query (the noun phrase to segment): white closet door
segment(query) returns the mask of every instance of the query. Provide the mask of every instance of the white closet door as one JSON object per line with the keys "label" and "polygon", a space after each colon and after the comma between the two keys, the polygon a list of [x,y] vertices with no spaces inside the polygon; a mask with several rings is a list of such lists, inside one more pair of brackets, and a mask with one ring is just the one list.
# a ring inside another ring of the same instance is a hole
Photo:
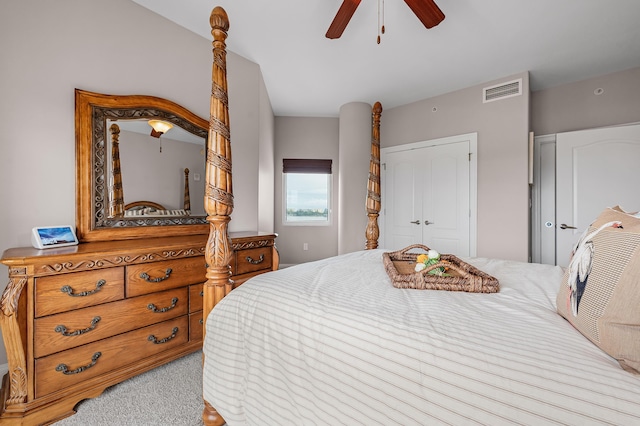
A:
{"label": "white closet door", "polygon": [[401,249],[412,244],[421,243],[440,252],[464,256],[471,256],[471,238],[470,149],[470,142],[466,140],[427,146],[384,153],[383,164],[384,164],[382,200],[384,223],[383,227],[385,248],[393,250]]}
{"label": "white closet door", "polygon": [[396,250],[418,243],[422,243],[422,196],[423,166],[419,158],[420,150],[408,150],[389,153],[386,159],[384,176],[385,182],[382,196],[385,214],[385,222],[384,226],[385,232],[385,248]]}
{"label": "white closet door", "polygon": [[448,253],[460,256],[470,256],[470,246],[469,235],[470,231],[469,174],[469,145],[466,141],[451,144],[439,145],[424,149],[425,156],[422,161],[425,166],[424,170],[422,222],[422,240],[424,244],[443,253]]}

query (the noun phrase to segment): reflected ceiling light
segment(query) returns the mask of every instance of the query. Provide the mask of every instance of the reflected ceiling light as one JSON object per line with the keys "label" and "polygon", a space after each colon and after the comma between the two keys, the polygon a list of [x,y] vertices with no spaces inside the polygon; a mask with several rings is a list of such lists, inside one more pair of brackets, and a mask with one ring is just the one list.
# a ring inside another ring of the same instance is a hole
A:
{"label": "reflected ceiling light", "polygon": [[165,121],[159,120],[149,120],[148,123],[152,128],[151,134],[150,135],[156,138],[160,138],[161,135],[165,133],[174,126],[170,123]]}

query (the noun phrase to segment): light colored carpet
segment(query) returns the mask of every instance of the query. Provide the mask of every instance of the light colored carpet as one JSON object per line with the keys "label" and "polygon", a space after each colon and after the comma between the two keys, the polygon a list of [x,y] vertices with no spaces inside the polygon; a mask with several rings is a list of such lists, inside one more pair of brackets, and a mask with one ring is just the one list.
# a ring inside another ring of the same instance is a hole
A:
{"label": "light colored carpet", "polygon": [[108,388],[100,397],[81,401],[76,407],[78,413],[53,424],[57,426],[86,426],[161,425],[184,426],[199,426],[203,424],[201,418],[203,405],[202,398],[202,353],[199,351]]}

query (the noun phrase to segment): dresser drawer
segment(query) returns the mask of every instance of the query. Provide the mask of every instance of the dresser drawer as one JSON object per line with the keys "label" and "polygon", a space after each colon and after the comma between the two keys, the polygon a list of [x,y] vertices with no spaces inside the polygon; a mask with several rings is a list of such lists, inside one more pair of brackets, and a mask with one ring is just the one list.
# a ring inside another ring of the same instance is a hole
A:
{"label": "dresser drawer", "polygon": [[88,380],[99,375],[109,373],[126,365],[160,353],[188,342],[189,332],[188,315],[174,319],[99,341],[35,360],[35,393],[37,398],[50,393]]}
{"label": "dresser drawer", "polygon": [[198,342],[203,340],[203,319],[202,315],[203,315],[202,311],[196,312],[189,315],[190,327],[190,336],[189,340],[192,342]]}
{"label": "dresser drawer", "polygon": [[35,279],[35,316],[39,317],[117,300],[124,299],[124,267],[117,267],[90,271],[78,272],[53,276],[40,277]]}
{"label": "dresser drawer", "polygon": [[188,313],[188,288],[185,287],[128,299],[40,318],[35,320],[34,343],[34,356],[38,358],[118,334],[180,316]]}
{"label": "dresser drawer", "polygon": [[235,270],[233,271],[233,275],[240,275],[251,272],[263,270],[270,270],[272,267],[272,247],[261,247],[257,248],[236,251],[234,254],[235,260]]}
{"label": "dresser drawer", "polygon": [[126,296],[130,297],[183,286],[198,283],[203,283],[206,279],[206,270],[204,256],[193,257],[128,266],[127,269]]}
{"label": "dresser drawer", "polygon": [[197,284],[189,286],[189,312],[201,311],[203,308],[203,284]]}

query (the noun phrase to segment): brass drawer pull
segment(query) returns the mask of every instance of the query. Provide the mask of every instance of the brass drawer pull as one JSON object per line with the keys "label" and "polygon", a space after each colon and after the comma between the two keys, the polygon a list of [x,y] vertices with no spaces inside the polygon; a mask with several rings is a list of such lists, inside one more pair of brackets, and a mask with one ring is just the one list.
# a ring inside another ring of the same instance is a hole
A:
{"label": "brass drawer pull", "polygon": [[176,337],[178,331],[178,327],[174,327],[170,336],[158,340],[154,335],[150,335],[147,339],[155,344],[162,344],[167,342]]}
{"label": "brass drawer pull", "polygon": [[96,287],[95,289],[90,291],[86,291],[74,294],[73,290],[70,286],[66,285],[61,288],[61,292],[66,293],[70,296],[75,297],[82,297],[91,295],[96,293],[101,290],[102,287],[106,284],[105,280],[101,279],[96,283]]}
{"label": "brass drawer pull", "polygon": [[92,319],[90,326],[84,329],[79,329],[72,332],[68,332],[66,327],[63,325],[59,325],[55,327],[54,331],[61,334],[64,336],[68,337],[81,335],[95,329],[97,323],[101,320],[101,316],[97,316]]}
{"label": "brass drawer pull", "polygon": [[140,276],[142,278],[146,281],[148,282],[155,283],[161,282],[169,278],[172,272],[172,268],[167,268],[166,273],[165,271],[165,276],[156,278],[150,278],[150,276],[145,272],[141,273]]}
{"label": "brass drawer pull", "polygon": [[262,263],[264,260],[264,254],[261,254],[259,258],[256,260],[253,259],[249,256],[246,257],[246,260],[250,263],[256,265]]}
{"label": "brass drawer pull", "polygon": [[69,371],[67,364],[60,364],[56,367],[56,371],[62,372],[63,374],[68,375],[77,374],[85,371],[95,365],[98,359],[101,355],[101,352],[96,352],[92,357],[92,362],[85,366],[80,367],[74,370]]}
{"label": "brass drawer pull", "polygon": [[175,308],[179,299],[175,296],[172,300],[172,304],[169,306],[159,309],[152,303],[148,304],[147,307],[150,310],[155,313],[163,313]]}

